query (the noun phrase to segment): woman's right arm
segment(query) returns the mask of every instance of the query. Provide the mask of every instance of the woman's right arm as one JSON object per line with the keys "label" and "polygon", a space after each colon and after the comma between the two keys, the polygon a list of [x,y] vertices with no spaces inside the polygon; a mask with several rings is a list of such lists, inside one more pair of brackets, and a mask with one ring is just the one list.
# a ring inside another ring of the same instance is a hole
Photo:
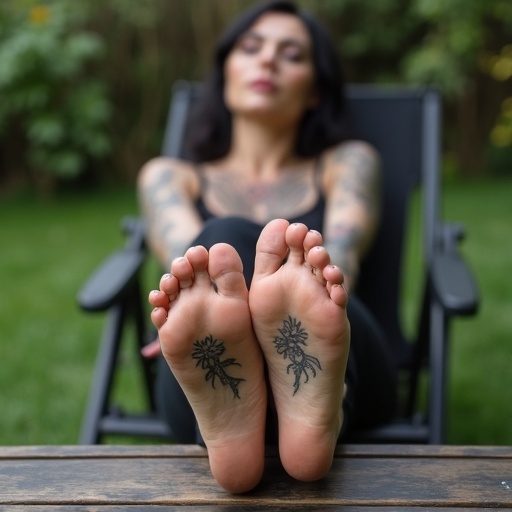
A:
{"label": "woman's right arm", "polygon": [[202,228],[202,222],[195,208],[195,202],[200,192],[200,180],[191,165],[185,162],[164,157],[159,157],[151,160],[143,166],[138,178],[138,191],[139,199],[146,226],[148,243],[151,250],[165,268],[169,268],[172,260],[183,255]]}

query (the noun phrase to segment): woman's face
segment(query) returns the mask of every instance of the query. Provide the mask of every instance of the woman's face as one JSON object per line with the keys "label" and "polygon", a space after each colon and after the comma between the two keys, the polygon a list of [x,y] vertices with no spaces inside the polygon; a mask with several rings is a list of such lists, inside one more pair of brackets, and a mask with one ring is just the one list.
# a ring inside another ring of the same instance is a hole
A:
{"label": "woman's face", "polygon": [[315,74],[312,58],[312,43],[308,31],[299,18],[286,13],[270,12],[261,16],[246,33],[241,36],[226,59],[224,70],[225,76],[224,98],[228,109],[235,115],[247,115],[269,120],[276,124],[297,123],[301,118],[305,110],[314,106],[316,102],[314,82]]}

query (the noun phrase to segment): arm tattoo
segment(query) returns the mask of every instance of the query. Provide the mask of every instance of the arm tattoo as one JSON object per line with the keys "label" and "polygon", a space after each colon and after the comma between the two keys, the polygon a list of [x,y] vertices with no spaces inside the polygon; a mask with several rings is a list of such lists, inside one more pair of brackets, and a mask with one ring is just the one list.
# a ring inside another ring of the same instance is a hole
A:
{"label": "arm tattoo", "polygon": [[162,171],[158,178],[144,188],[144,203],[150,214],[152,219],[153,220],[157,219],[162,212],[166,208],[178,205],[183,202],[182,194],[177,193],[176,189],[173,185],[173,179],[169,169],[162,169]]}
{"label": "arm tattoo", "polygon": [[347,168],[347,172],[344,173],[340,184],[343,190],[365,204],[369,211],[374,211],[378,205],[376,201],[378,197],[378,162],[371,154],[366,151],[350,146],[342,146],[334,153],[334,162],[343,163]]}
{"label": "arm tattoo", "polygon": [[164,257],[166,264],[170,264],[175,257],[180,256],[184,253],[190,241],[177,236],[176,231],[178,227],[178,218],[174,215],[165,215],[170,209],[183,205],[185,201],[182,195],[175,186],[172,167],[162,167],[156,177],[144,187],[142,201],[147,222],[154,244],[162,249],[165,254]]}
{"label": "arm tattoo", "polygon": [[358,271],[357,250],[358,246],[363,239],[363,234],[360,227],[342,223],[338,223],[329,228],[326,239],[329,241],[324,245],[331,257],[331,261],[340,267],[343,272],[345,277],[350,283],[356,279]]}
{"label": "arm tattoo", "polygon": [[283,327],[279,329],[280,336],[275,336],[274,343],[278,354],[282,354],[284,359],[290,359],[291,363],[287,368],[287,374],[292,370],[295,377],[293,388],[294,389],[293,396],[298,391],[303,378],[306,384],[309,380],[308,369],[314,378],[317,373],[315,366],[320,370],[322,370],[319,360],[313,356],[307,355],[299,345],[307,346],[306,341],[308,337],[308,333],[295,318],[289,317],[283,321]]}
{"label": "arm tattoo", "polygon": [[347,143],[338,147],[333,154],[333,161],[338,167],[333,184],[333,192],[330,197],[329,221],[325,230],[325,246],[331,256],[331,260],[341,268],[349,282],[350,287],[355,285],[359,269],[359,261],[372,239],[377,223],[380,207],[380,195],[379,190],[380,184],[379,159],[377,154],[363,143]]}
{"label": "arm tattoo", "polygon": [[241,366],[234,358],[220,360],[220,356],[226,351],[224,343],[216,339],[211,335],[208,335],[204,340],[197,340],[194,344],[195,349],[192,353],[192,358],[197,360],[196,367],[200,365],[203,370],[207,370],[205,378],[206,381],[211,380],[212,388],[215,389],[215,379],[218,378],[223,386],[229,386],[233,392],[234,398],[240,398],[238,386],[244,379],[231,377],[224,369],[232,365]]}
{"label": "arm tattoo", "polygon": [[329,229],[328,235],[329,239],[335,240],[338,249],[347,250],[352,250],[357,247],[362,239],[363,235],[359,227],[341,223],[337,223]]}

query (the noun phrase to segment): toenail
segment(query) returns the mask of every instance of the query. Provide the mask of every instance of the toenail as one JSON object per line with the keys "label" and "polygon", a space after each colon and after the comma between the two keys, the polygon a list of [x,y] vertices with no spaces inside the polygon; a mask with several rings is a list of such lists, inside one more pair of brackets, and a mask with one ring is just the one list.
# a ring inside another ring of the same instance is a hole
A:
{"label": "toenail", "polygon": [[154,296],[155,295],[159,294],[159,290],[154,290],[151,292]]}

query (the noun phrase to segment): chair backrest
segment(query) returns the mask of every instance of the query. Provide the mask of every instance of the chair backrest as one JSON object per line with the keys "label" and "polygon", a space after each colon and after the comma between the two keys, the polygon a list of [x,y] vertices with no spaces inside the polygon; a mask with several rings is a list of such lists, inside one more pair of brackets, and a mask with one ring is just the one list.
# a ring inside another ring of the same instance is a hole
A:
{"label": "chair backrest", "polygon": [[[401,325],[400,306],[401,281],[403,265],[404,239],[409,202],[413,191],[421,184],[423,211],[422,225],[424,256],[427,261],[433,248],[438,211],[439,144],[440,134],[440,96],[436,90],[424,87],[388,86],[358,86],[348,86],[347,98],[358,136],[374,145],[381,155],[383,182],[383,207],[380,227],[374,246],[363,263],[357,293],[384,327],[399,361],[403,358],[407,346]],[[200,84],[181,81],[174,86],[162,153],[168,156],[187,158],[183,151],[183,139],[187,120],[191,106],[200,94]]]}

